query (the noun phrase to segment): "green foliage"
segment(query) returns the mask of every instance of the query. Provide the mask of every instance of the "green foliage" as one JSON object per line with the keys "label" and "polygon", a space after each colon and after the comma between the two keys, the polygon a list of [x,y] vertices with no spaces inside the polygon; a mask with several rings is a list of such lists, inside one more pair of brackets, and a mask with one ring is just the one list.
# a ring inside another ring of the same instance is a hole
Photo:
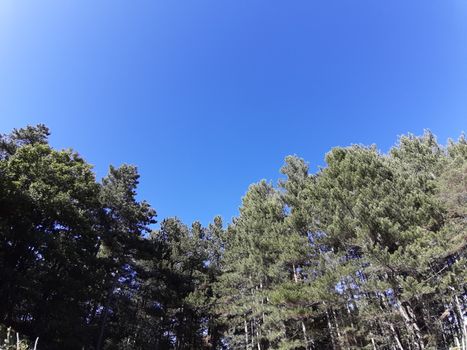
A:
{"label": "green foliage", "polygon": [[[148,203],[137,199],[139,176],[136,166],[112,167],[102,181],[96,181],[92,168],[80,155],[71,150],[55,150],[48,143],[49,129],[43,125],[16,130],[0,137],[0,311],[0,336],[5,339],[8,326],[31,339],[40,338],[40,349],[259,349],[334,349],[446,349],[467,344],[467,333],[465,329],[467,265],[467,142],[463,135],[443,148],[429,131],[420,136],[406,135],[385,155],[374,146],[336,147],[326,154],[326,166],[310,175],[308,163],[295,156],[287,157],[281,171],[284,176],[276,186],[265,181],[250,186],[243,199],[239,215],[225,229],[221,218],[217,216],[207,228],[196,222],[189,226],[174,218],[166,218],[154,229],[156,213]],[[11,335],[1,349],[17,348],[16,340]],[[18,347],[31,348],[31,342],[19,340]]]}

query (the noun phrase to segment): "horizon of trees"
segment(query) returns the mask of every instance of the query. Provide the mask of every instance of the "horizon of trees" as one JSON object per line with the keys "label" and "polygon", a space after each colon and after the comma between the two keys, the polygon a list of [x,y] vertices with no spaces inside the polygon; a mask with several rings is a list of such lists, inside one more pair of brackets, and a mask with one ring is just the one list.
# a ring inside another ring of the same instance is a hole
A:
{"label": "horizon of trees", "polygon": [[[296,156],[287,156],[280,172],[285,176],[275,184],[263,180],[250,186],[242,200],[239,215],[226,225],[218,216],[206,228],[198,222],[187,224],[176,218],[164,218],[155,231],[156,212],[149,203],[136,199],[139,175],[134,165],[110,166],[107,176],[97,182],[91,166],[74,150],[55,150],[48,144],[49,129],[43,124],[17,129],[0,136],[0,338],[5,339],[8,327],[32,340],[39,338],[38,349],[102,350],[147,349],[226,349],[265,350],[270,349],[331,350],[352,349],[390,350],[467,349],[467,141],[464,135],[442,147],[428,130],[421,136],[403,135],[388,153],[382,153],[374,146],[333,147],[325,156],[326,166],[315,173],[310,173],[308,163]],[[0,348],[16,349],[0,342]]]}

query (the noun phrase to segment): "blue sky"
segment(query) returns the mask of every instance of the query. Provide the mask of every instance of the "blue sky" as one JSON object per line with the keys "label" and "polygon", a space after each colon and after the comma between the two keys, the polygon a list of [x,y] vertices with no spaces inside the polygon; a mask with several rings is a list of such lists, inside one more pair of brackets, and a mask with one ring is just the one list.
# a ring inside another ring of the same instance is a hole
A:
{"label": "blue sky", "polygon": [[0,133],[28,124],[45,123],[52,129],[51,144],[59,148],[74,148],[93,164],[99,178],[105,174],[109,164],[131,163],[137,165],[142,176],[139,194],[153,205],[161,218],[176,215],[188,223],[196,219],[205,224],[219,213],[227,223],[235,214],[249,184],[264,178],[276,181],[285,155],[297,154],[309,161],[313,171],[323,163],[324,154],[333,146],[357,143],[376,144],[385,151],[395,143],[398,135],[409,132],[419,134],[429,127],[444,144],[448,137],[457,137],[467,126],[467,2],[460,0],[419,1],[331,0],[262,1],[252,0],[121,1],[117,0],[41,1],[3,0],[0,4]]}

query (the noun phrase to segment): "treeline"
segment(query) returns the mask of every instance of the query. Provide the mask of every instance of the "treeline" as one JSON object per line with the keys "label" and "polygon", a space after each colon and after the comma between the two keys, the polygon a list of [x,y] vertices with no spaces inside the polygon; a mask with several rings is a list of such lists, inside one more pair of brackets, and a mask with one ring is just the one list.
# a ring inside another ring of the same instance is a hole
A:
{"label": "treeline", "polygon": [[295,156],[287,157],[281,171],[284,176],[277,186],[264,181],[251,185],[243,199],[239,216],[226,226],[218,216],[207,228],[196,222],[189,226],[175,218],[163,219],[158,230],[152,230],[156,214],[149,204],[136,198],[139,174],[134,166],[111,167],[107,176],[98,182],[90,165],[73,150],[54,150],[48,143],[49,130],[43,125],[16,130],[0,137],[0,324],[39,341],[38,349],[244,349],[249,350],[284,349],[365,349],[380,350],[467,349],[466,309],[467,305],[466,275],[467,215],[467,141],[463,135],[443,148],[429,131],[420,137],[403,136],[387,154],[382,154],[374,147],[355,146],[333,148],[326,156],[326,166],[316,173],[310,173],[306,162]]}

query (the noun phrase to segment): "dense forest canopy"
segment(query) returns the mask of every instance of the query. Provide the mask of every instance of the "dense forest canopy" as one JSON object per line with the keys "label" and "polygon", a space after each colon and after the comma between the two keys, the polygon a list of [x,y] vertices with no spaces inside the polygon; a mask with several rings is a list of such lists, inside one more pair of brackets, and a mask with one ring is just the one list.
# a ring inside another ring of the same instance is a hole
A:
{"label": "dense forest canopy", "polygon": [[374,146],[335,147],[325,155],[326,165],[316,173],[310,173],[308,163],[296,156],[287,157],[281,171],[284,176],[277,185],[264,181],[251,185],[243,198],[238,217],[226,224],[217,216],[206,228],[198,222],[187,224],[176,218],[162,219],[159,229],[153,230],[157,212],[149,204],[136,198],[139,175],[135,166],[110,167],[107,177],[98,182],[90,165],[75,151],[53,149],[48,142],[49,130],[44,124],[15,130],[0,137],[0,328],[2,349],[15,342],[7,333],[17,332],[32,342],[39,336],[38,349],[252,349],[334,349],[412,350],[457,348],[467,350],[467,275],[466,256],[467,234],[467,142],[464,135],[442,147],[429,131],[422,136],[404,135],[388,153],[383,154]]}

